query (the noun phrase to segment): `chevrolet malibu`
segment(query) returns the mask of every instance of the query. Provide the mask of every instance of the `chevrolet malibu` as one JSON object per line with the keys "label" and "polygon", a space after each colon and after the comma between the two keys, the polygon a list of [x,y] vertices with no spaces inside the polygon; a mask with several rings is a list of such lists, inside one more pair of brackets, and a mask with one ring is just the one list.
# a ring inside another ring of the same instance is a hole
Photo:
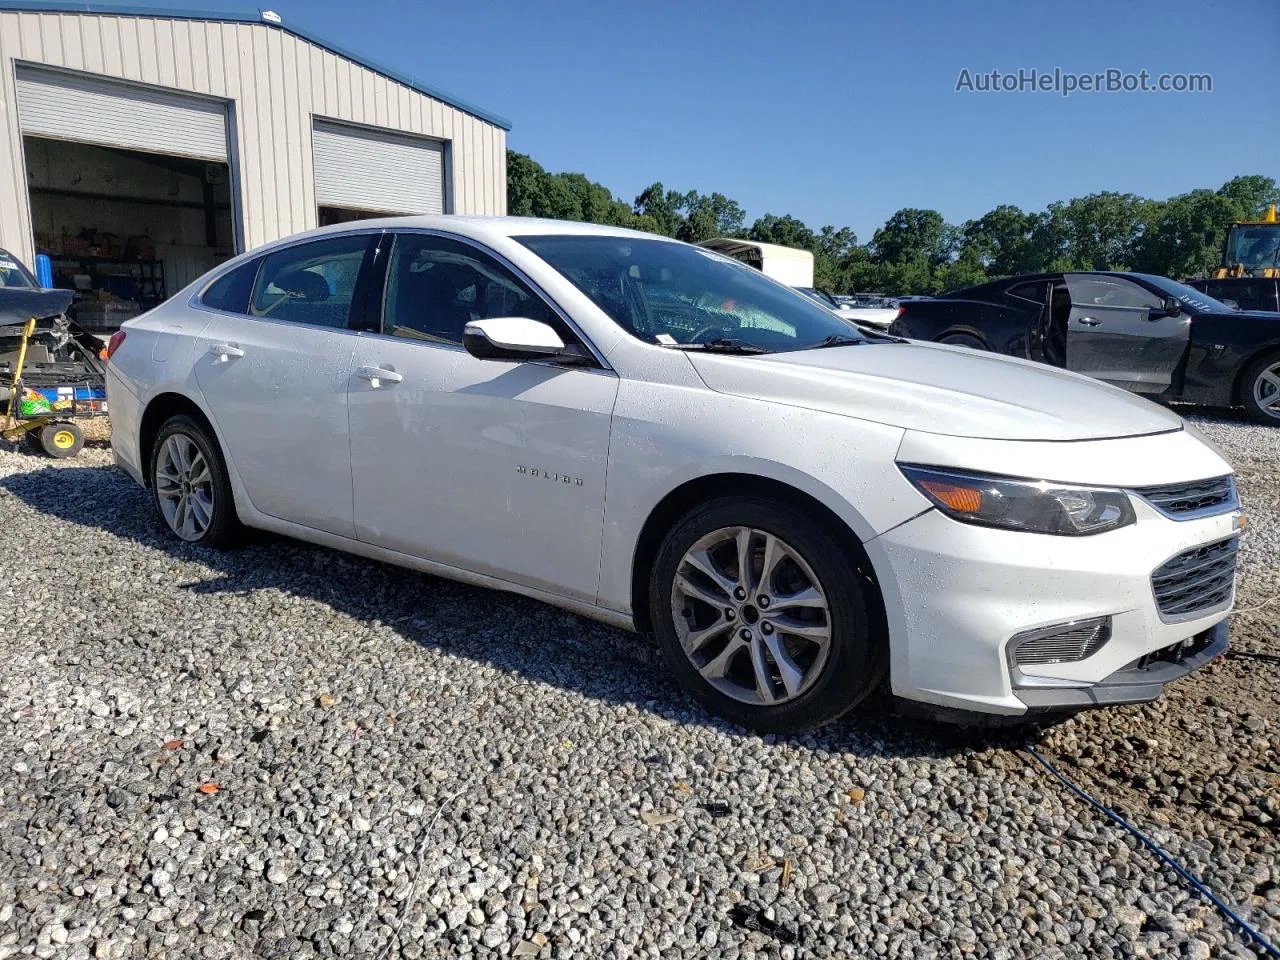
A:
{"label": "chevrolet malibu", "polygon": [[160,517],[178,539],[223,548],[250,526],[474,584],[521,593],[627,629],[653,632],[676,678],[711,711],[762,731],[794,731],[836,719],[885,681],[894,693],[946,718],[1017,717],[1144,700],[1225,650],[1241,516],[1230,468],[1218,451],[1172,412],[1092,379],[1014,359],[858,332],[806,297],[714,252],[666,239],[602,226],[510,218],[416,217],[318,230],[261,248],[225,264],[112,337],[107,368],[117,462],[150,491]]}

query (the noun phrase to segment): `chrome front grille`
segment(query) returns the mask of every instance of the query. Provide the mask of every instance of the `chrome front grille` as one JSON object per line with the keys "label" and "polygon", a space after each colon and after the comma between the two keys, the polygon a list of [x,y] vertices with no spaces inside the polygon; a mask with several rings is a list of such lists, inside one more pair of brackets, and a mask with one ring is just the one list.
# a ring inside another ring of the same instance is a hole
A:
{"label": "chrome front grille", "polygon": [[1194,548],[1177,555],[1153,571],[1151,579],[1154,596],[1162,620],[1181,620],[1226,606],[1232,598],[1238,545],[1235,537]]}
{"label": "chrome front grille", "polygon": [[1077,662],[1091,656],[1103,647],[1111,636],[1111,618],[1107,617],[1032,631],[1013,639],[1013,660],[1016,665],[1021,666]]}
{"label": "chrome front grille", "polygon": [[1225,512],[1236,507],[1238,503],[1233,477],[1225,476],[1197,482],[1139,488],[1134,491],[1156,509],[1172,519],[1183,520],[1212,513]]}

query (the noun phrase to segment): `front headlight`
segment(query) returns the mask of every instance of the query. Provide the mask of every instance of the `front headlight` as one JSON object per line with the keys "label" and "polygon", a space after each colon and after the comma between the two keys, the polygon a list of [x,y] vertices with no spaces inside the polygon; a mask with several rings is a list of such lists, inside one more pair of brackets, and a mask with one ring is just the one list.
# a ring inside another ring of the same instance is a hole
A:
{"label": "front headlight", "polygon": [[915,465],[898,465],[907,479],[944,513],[958,521],[1006,529],[1065,536],[1085,536],[1112,530],[1135,522],[1135,515],[1128,496],[1122,490],[1063,486],[1043,481],[1026,480],[966,473]]}

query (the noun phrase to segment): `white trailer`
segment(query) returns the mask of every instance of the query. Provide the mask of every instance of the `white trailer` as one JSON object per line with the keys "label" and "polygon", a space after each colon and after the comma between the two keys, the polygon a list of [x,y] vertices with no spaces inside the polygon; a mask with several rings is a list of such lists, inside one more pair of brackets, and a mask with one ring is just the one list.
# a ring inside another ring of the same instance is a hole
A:
{"label": "white trailer", "polygon": [[715,251],[761,270],[764,274],[789,286],[812,289],[814,282],[814,258],[812,252],[777,245],[725,237],[719,237],[700,242],[699,246]]}

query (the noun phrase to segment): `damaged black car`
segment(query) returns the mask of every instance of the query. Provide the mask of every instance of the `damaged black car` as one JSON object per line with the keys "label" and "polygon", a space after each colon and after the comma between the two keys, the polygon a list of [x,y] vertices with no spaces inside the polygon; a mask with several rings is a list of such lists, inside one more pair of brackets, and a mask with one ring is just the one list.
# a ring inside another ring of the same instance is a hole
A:
{"label": "damaged black car", "polygon": [[1070,272],[1019,276],[962,289],[930,299],[904,302],[889,331],[892,335],[992,351],[1079,372],[1151,398],[1223,406],[1242,405],[1252,419],[1280,426],[1280,312],[1236,310],[1185,284],[1155,275],[1112,272]]}

